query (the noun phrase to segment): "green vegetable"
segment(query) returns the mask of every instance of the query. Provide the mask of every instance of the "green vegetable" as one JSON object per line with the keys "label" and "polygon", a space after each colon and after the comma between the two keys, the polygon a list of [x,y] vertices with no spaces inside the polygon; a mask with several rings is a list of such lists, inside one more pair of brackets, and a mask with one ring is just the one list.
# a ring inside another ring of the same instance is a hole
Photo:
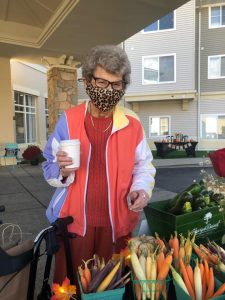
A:
{"label": "green vegetable", "polygon": [[191,202],[188,201],[184,203],[182,210],[183,213],[187,213],[192,212],[192,209]]}
{"label": "green vegetable", "polygon": [[[174,208],[180,200],[179,199],[184,192],[189,192],[191,195],[196,196],[200,194],[200,193],[204,194],[208,194],[208,192],[202,182],[202,184],[196,183],[194,183],[187,187],[182,193],[178,194],[173,198],[169,201],[169,208]],[[193,199],[189,199],[190,201]]]}
{"label": "green vegetable", "polygon": [[191,185],[186,189],[184,190],[189,192],[193,195],[195,195],[199,194],[202,188],[202,186],[198,183],[194,183]]}
{"label": "green vegetable", "polygon": [[207,204],[206,203],[204,198],[206,198],[202,195],[200,195],[195,198],[194,199],[192,203],[192,206],[193,210],[196,210],[200,209],[205,208]]}
{"label": "green vegetable", "polygon": [[204,200],[207,206],[208,205],[210,204],[210,197],[208,195],[204,195]]}
{"label": "green vegetable", "polygon": [[176,204],[171,208],[169,208],[168,212],[172,214],[182,214],[182,210],[184,203],[189,201],[190,202],[191,202],[193,197],[191,193],[187,191],[185,191],[180,194],[179,195],[176,200]]}
{"label": "green vegetable", "polygon": [[202,195],[208,195],[209,194],[206,188],[202,186],[200,193]]}

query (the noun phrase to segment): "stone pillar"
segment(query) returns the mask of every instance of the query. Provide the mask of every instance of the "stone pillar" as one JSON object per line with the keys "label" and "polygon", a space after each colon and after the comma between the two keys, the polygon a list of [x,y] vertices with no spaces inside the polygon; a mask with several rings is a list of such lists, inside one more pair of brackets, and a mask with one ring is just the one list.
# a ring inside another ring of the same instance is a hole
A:
{"label": "stone pillar", "polygon": [[49,69],[47,73],[48,87],[48,99],[49,121],[49,132],[51,133],[54,129],[56,123],[61,113],[72,106],[77,105],[77,73],[76,68],[69,67],[62,65],[60,66],[53,66]]}
{"label": "stone pillar", "polygon": [[4,145],[7,141],[8,143],[12,142],[15,142],[15,132],[14,125],[15,127],[14,118],[14,106],[11,81],[11,75],[10,60],[11,59],[7,58],[0,57],[0,71],[1,69],[0,76],[0,105],[1,103],[0,112],[0,145]]}

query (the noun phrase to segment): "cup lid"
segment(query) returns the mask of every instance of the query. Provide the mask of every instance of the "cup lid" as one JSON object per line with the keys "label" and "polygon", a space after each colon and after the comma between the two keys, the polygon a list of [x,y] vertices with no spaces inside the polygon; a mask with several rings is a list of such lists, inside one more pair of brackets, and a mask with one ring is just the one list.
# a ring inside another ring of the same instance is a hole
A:
{"label": "cup lid", "polygon": [[64,140],[60,141],[61,146],[63,144],[69,145],[70,144],[74,144],[72,145],[76,144],[80,144],[80,140],[78,139],[73,139],[69,140]]}

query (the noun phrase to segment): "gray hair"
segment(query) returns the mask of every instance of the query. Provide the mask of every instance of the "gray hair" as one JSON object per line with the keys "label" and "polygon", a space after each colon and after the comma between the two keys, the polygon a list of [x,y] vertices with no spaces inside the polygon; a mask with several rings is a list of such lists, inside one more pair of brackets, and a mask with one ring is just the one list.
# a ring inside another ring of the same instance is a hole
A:
{"label": "gray hair", "polygon": [[97,66],[102,67],[106,71],[110,73],[115,74],[121,75],[127,86],[130,82],[130,78],[131,68],[129,60],[127,55],[125,51],[121,47],[113,45],[101,45],[92,48],[86,57],[83,63],[82,70],[82,75],[87,81],[91,81],[94,72]]}

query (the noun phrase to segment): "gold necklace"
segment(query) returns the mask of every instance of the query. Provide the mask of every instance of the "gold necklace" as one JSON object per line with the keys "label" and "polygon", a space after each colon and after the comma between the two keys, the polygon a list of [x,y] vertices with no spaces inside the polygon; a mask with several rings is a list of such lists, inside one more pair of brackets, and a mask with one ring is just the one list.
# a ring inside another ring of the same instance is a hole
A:
{"label": "gold necklace", "polygon": [[[93,120],[91,110],[91,104],[89,101],[90,106],[89,104],[89,109],[91,121],[92,125],[95,130],[99,131],[95,126]],[[112,119],[106,129],[100,131],[104,133],[105,132],[109,129],[112,124]]]}

